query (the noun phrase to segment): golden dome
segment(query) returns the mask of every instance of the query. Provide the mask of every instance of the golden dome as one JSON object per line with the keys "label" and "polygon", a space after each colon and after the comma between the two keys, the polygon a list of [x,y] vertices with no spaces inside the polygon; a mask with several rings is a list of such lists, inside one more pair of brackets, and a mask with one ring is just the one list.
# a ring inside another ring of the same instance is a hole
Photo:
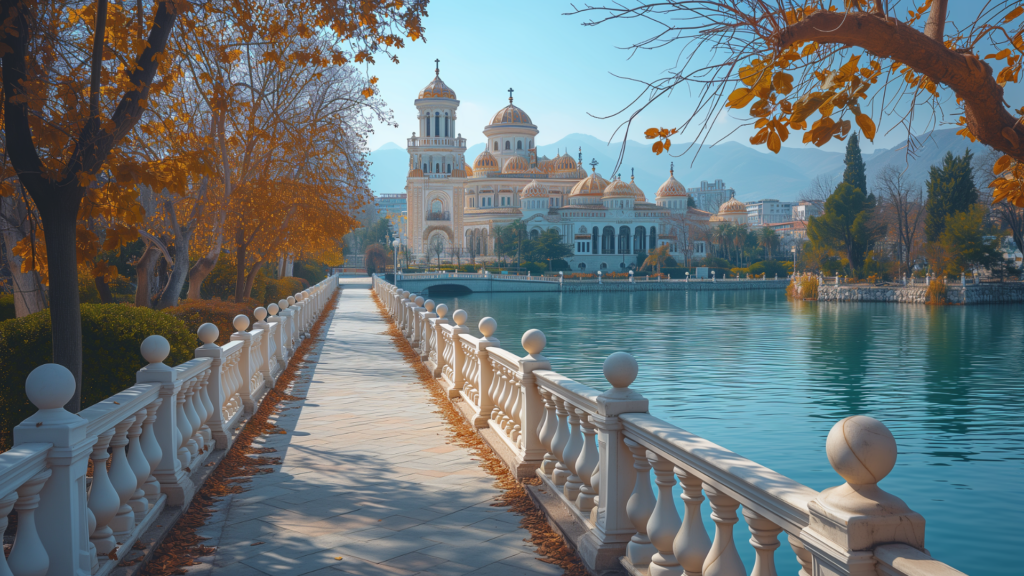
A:
{"label": "golden dome", "polygon": [[547,198],[547,192],[540,186],[536,180],[532,180],[521,192],[520,195],[522,199],[539,198]]}
{"label": "golden dome", "polygon": [[744,203],[734,198],[733,198],[720,206],[718,212],[719,215],[724,215],[729,214],[734,215],[738,214],[747,215],[747,208]]}
{"label": "golden dome", "polygon": [[424,176],[423,171],[419,168],[415,168],[411,170],[410,169],[408,176],[409,177],[416,177],[421,178]]}
{"label": "golden dome", "polygon": [[567,154],[564,154],[556,157],[552,162],[550,171],[558,173],[575,171],[578,167],[576,162],[572,157]]}
{"label": "golden dome", "polygon": [[439,77],[439,66],[435,70],[435,77],[418,95],[418,99],[431,98],[440,98],[457,99],[454,91],[445,84]]}
{"label": "golden dome", "polygon": [[667,197],[684,197],[688,195],[685,186],[684,186],[674,178],[674,168],[670,168],[670,176],[659,188],[656,194],[656,198],[659,199]]}
{"label": "golden dome", "polygon": [[596,171],[583,179],[574,186],[570,192],[570,196],[602,196],[609,184],[608,180],[603,179]]}
{"label": "golden dome", "polygon": [[518,173],[527,172],[530,168],[526,160],[519,156],[513,156],[506,161],[502,170],[502,173]]}
{"label": "golden dome", "polygon": [[474,161],[472,168],[473,171],[479,171],[483,173],[489,172],[500,171],[500,166],[494,156],[490,154],[491,153],[485,150],[480,153]]}
{"label": "golden dome", "polygon": [[605,189],[603,193],[603,198],[634,198],[635,195],[630,185],[621,180],[621,178],[615,178]]}
{"label": "golden dome", "polygon": [[467,177],[473,177],[474,173],[472,167],[468,164],[464,164],[464,170],[466,174]]}
{"label": "golden dome", "polygon": [[633,175],[631,175],[631,179],[629,185],[634,195],[635,201],[640,202],[647,202],[645,195],[639,187],[635,183],[635,179]]}
{"label": "golden dome", "polygon": [[464,169],[455,167],[450,174],[450,178],[466,178],[467,174]]}
{"label": "golden dome", "polygon": [[492,119],[489,125],[497,125],[520,124],[532,126],[532,121],[528,115],[521,109],[512,104],[513,100],[510,94],[509,101],[509,105],[497,112]]}

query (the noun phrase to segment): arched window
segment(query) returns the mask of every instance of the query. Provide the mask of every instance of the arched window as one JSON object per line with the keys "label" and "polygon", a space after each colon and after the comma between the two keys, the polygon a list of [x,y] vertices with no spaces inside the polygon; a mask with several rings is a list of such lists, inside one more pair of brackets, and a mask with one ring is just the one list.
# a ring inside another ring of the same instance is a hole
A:
{"label": "arched window", "polygon": [[522,150],[522,141],[520,140],[518,141],[517,142],[517,150]]}
{"label": "arched window", "polygon": [[434,128],[435,136],[440,136],[440,116],[439,112],[435,112],[435,116],[434,120],[435,120]]}
{"label": "arched window", "polygon": [[533,148],[533,143],[531,139],[529,142],[529,148]]}
{"label": "arched window", "polygon": [[452,170],[451,164],[447,164],[447,173],[449,173],[450,174]]}
{"label": "arched window", "polygon": [[651,226],[650,232],[649,249],[654,249],[658,247],[657,238],[657,231],[655,226]]}
{"label": "arched window", "polygon": [[535,229],[530,231],[530,236],[531,240],[536,240],[538,239],[540,234],[539,230]]}
{"label": "arched window", "polygon": [[440,173],[440,164],[438,163],[436,164],[435,165],[435,173]]}
{"label": "arched window", "polygon": [[426,117],[426,129],[425,134],[427,137],[431,136],[430,123],[430,121],[429,112]]}
{"label": "arched window", "polygon": [[445,114],[444,123],[444,135],[445,137],[449,137],[449,118],[447,113]]}
{"label": "arched window", "polygon": [[511,145],[510,141],[506,141],[505,144],[505,150],[509,150],[511,149]]}
{"label": "arched window", "polygon": [[424,173],[428,172],[429,168],[427,163],[424,163],[423,166],[423,171]]}
{"label": "arched window", "polygon": [[494,151],[498,151],[499,149],[499,145],[497,141],[494,141],[493,144],[493,149]]}
{"label": "arched window", "polygon": [[598,249],[600,245],[600,236],[598,228],[595,226],[592,231],[592,254],[598,254]]}

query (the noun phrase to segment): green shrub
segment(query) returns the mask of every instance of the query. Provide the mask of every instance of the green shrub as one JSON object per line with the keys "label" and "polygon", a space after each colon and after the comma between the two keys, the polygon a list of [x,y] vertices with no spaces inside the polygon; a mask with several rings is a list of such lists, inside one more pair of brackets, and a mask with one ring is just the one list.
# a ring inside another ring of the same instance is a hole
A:
{"label": "green shrub", "polygon": [[[203,299],[209,299],[218,298],[222,300],[233,300],[235,296],[235,291],[237,276],[237,270],[233,259],[221,255],[208,277],[204,280],[199,293]],[[265,300],[267,277],[262,268],[257,273],[250,295],[250,298],[261,302]]]}
{"label": "green shrub", "polygon": [[[82,408],[87,407],[133,385],[138,371],[146,364],[139,351],[140,344],[147,337],[154,334],[163,335],[171,344],[171,353],[165,363],[172,366],[192,359],[197,337],[181,321],[160,311],[119,304],[83,304],[81,310],[83,341],[83,383]],[[0,445],[9,447],[13,427],[36,411],[25,395],[24,384],[29,373],[38,366],[52,361],[52,345],[49,309],[22,318],[0,322]]]}
{"label": "green shrub", "polygon": [[310,261],[295,261],[293,267],[293,276],[304,279],[308,283],[306,287],[310,285],[315,284],[326,278],[327,274],[327,266],[322,263]]}
{"label": "green shrub", "polygon": [[219,328],[220,333],[216,343],[222,345],[228,342],[231,334],[235,331],[232,324],[233,318],[239,314],[244,314],[250,319],[250,326],[255,320],[253,315],[254,309],[265,304],[251,299],[241,303],[219,300],[193,300],[189,299],[181,302],[178,306],[166,308],[164,312],[183,322],[192,335],[194,343],[198,346],[198,340],[195,334],[201,324],[209,322],[214,324]]}
{"label": "green shrub", "polygon": [[14,300],[14,296],[11,294],[0,294],[0,321],[16,318],[16,314]]}
{"label": "green shrub", "polygon": [[265,300],[267,304],[276,302],[300,291],[303,289],[303,284],[301,279],[293,277],[287,277],[280,279],[268,279],[265,292]]}

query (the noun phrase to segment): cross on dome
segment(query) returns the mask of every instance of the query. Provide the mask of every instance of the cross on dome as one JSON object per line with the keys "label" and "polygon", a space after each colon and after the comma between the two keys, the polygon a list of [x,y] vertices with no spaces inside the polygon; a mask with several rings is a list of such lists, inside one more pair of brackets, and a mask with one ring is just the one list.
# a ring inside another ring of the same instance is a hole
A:
{"label": "cross on dome", "polygon": [[438,75],[439,77],[439,59],[435,59],[435,75]]}
{"label": "cross on dome", "polygon": [[592,158],[592,160],[589,164],[592,168],[592,172],[596,172],[596,166],[600,163],[596,161],[596,158]]}
{"label": "cross on dome", "polygon": [[513,91],[514,91],[511,87],[508,89],[509,95],[510,93],[509,100],[510,105],[512,104],[513,100]]}

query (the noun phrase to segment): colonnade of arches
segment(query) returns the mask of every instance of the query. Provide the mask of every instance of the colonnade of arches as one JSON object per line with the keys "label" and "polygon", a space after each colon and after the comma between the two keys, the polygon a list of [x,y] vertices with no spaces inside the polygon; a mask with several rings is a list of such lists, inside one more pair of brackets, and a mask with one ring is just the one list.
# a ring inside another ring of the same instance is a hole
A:
{"label": "colonnade of arches", "polygon": [[657,231],[656,226],[651,226],[649,232],[645,226],[639,226],[631,230],[629,226],[622,225],[617,229],[612,226],[605,226],[601,228],[594,226],[592,231],[591,254],[632,254],[643,255],[647,254],[648,250],[657,246]]}
{"label": "colonnade of arches", "polygon": [[421,122],[421,134],[427,137],[451,137],[454,133],[454,118],[450,115],[449,111],[433,111],[433,115],[429,110],[423,114]]}

